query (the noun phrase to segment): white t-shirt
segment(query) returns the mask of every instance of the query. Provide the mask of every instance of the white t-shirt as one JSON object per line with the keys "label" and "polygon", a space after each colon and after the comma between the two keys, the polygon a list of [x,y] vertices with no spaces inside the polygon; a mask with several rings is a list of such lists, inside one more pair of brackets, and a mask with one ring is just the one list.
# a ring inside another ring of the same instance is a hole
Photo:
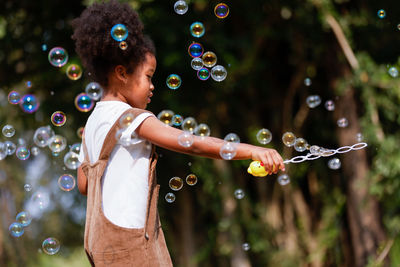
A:
{"label": "white t-shirt", "polygon": [[[124,130],[120,139],[114,148],[110,156],[107,167],[103,175],[102,182],[102,205],[105,216],[113,223],[119,226],[129,228],[143,228],[145,224],[148,192],[148,180],[151,149],[151,143],[146,140],[140,138],[134,133],[137,128],[144,120],[150,116],[155,116],[151,113],[142,113]],[[104,140],[113,125],[120,116],[132,106],[120,101],[101,101],[97,103],[84,128],[85,142],[88,152],[89,159],[92,164],[98,160]],[[123,146],[119,143],[125,138],[132,135],[135,136],[129,146]],[[83,163],[84,157],[84,153],[82,148],[78,159]]]}

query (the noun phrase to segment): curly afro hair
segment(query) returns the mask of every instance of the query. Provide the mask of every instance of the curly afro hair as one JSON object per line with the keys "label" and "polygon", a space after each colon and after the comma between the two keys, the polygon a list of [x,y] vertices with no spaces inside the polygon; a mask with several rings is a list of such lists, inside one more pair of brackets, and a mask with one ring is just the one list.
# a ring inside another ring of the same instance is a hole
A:
{"label": "curly afro hair", "polygon": [[[153,43],[148,37],[143,34],[143,25],[139,18],[139,16],[127,3],[120,3],[115,0],[109,2],[105,3],[96,3],[85,9],[80,16],[72,21],[72,26],[74,30],[72,38],[75,42],[75,50],[80,57],[84,66],[92,79],[107,87],[108,83],[108,72],[118,65],[124,65],[127,69],[128,73],[133,73],[137,66],[145,60],[146,52],[155,55],[155,48]],[[124,24],[128,30],[128,36],[125,41],[127,44],[127,49],[123,50],[119,48],[119,43],[111,37],[111,28],[117,24]]]}

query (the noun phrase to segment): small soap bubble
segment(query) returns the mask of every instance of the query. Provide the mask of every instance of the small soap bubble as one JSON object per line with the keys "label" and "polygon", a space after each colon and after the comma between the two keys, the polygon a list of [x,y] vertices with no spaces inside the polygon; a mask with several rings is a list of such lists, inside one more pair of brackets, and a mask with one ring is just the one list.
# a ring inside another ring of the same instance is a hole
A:
{"label": "small soap bubble", "polygon": [[183,182],[182,178],[178,177],[172,177],[169,181],[169,186],[172,190],[177,191],[179,191],[183,186]]}
{"label": "small soap bubble", "polygon": [[11,104],[15,105],[19,103],[21,99],[21,95],[16,91],[11,91],[8,95],[8,102]]}
{"label": "small soap bubble", "polygon": [[66,138],[62,136],[59,135],[55,135],[50,138],[49,143],[48,145],[51,151],[55,153],[58,153],[62,151],[66,148],[67,142]]}
{"label": "small soap bubble", "polygon": [[40,210],[44,210],[47,209],[50,203],[50,197],[48,193],[46,192],[36,192],[32,197],[32,201],[34,205],[38,207]]}
{"label": "small soap bubble", "polygon": [[191,62],[191,67],[195,70],[197,71],[203,67],[203,62],[201,58],[193,58]]}
{"label": "small soap bubble", "polygon": [[249,243],[243,243],[242,245],[242,249],[245,251],[249,251],[251,247],[250,247]]}
{"label": "small soap bubble", "polygon": [[58,240],[56,238],[50,237],[43,241],[42,246],[43,252],[44,252],[49,255],[53,255],[57,253],[58,252],[60,248],[60,244]]}
{"label": "small soap bubble", "polygon": [[27,183],[27,184],[24,185],[24,189],[26,192],[30,192],[32,190],[32,186],[31,185]]}
{"label": "small soap bubble", "polygon": [[95,101],[99,100],[102,96],[103,92],[103,89],[99,83],[95,82],[91,82],[88,84],[87,85],[85,89],[85,92],[91,99]]}
{"label": "small soap bubble", "polygon": [[71,152],[66,153],[64,157],[64,163],[67,168],[72,170],[76,170],[81,164],[79,160],[79,154],[69,151]]}
{"label": "small soap bubble", "polygon": [[169,203],[170,203],[174,202],[176,198],[174,193],[170,192],[165,195],[165,200]]}
{"label": "small soap bubble", "polygon": [[270,143],[272,139],[272,133],[267,129],[263,128],[258,131],[256,135],[257,140],[259,143],[264,145]]}
{"label": "small soap bubble", "polygon": [[14,237],[19,237],[23,235],[24,233],[24,229],[22,225],[23,224],[21,224],[17,222],[13,222],[9,227],[9,230],[10,234]]}
{"label": "small soap bubble", "polygon": [[291,132],[285,132],[282,136],[282,141],[285,146],[290,147],[294,146],[296,138],[296,136]]}
{"label": "small soap bubble", "polygon": [[193,134],[191,132],[187,131],[183,131],[178,137],[178,144],[184,147],[189,147],[193,144],[194,140]]}
{"label": "small soap bubble", "polygon": [[217,60],[217,58],[216,54],[210,51],[208,51],[203,54],[202,58],[204,66],[211,68],[212,67],[216,64]]}
{"label": "small soap bubble", "polygon": [[15,132],[15,130],[13,126],[11,125],[6,125],[2,128],[2,132],[4,136],[9,138],[10,137],[14,136]]}
{"label": "small soap bubble", "polygon": [[296,138],[295,140],[294,147],[296,151],[301,152],[305,151],[307,148],[307,141],[305,139],[301,138]]}
{"label": "small soap bubble", "polygon": [[79,155],[81,147],[81,143],[74,143],[71,147],[70,145],[70,150],[68,151],[73,152]]}
{"label": "small soap bubble", "polygon": [[326,110],[331,111],[333,111],[335,109],[335,105],[333,101],[332,100],[328,100],[325,102],[325,106]]}
{"label": "small soap bubble", "polygon": [[31,152],[33,156],[37,156],[40,152],[40,149],[37,147],[35,146],[31,148]]}
{"label": "small soap bubble", "polygon": [[53,130],[52,130],[50,126],[42,126],[44,127],[39,127],[35,132],[33,138],[34,143],[38,146],[40,147],[44,147],[48,145],[49,141],[55,134]]}
{"label": "small soap bubble", "polygon": [[75,64],[70,64],[67,68],[66,73],[67,77],[71,80],[77,80],[81,78],[82,74],[82,69],[79,65]]}
{"label": "small soap bubble", "polygon": [[199,43],[193,42],[188,48],[188,52],[191,57],[196,58],[197,58],[202,56],[204,51],[203,46]]}
{"label": "small soap bubble", "polygon": [[204,23],[198,22],[193,22],[190,27],[190,31],[192,36],[195,37],[199,38],[203,36],[205,32],[205,28],[203,24]]}
{"label": "small soap bubble", "polygon": [[48,58],[50,64],[56,67],[61,67],[65,65],[68,61],[68,54],[66,50],[64,48],[60,47],[54,47],[49,51]]}
{"label": "small soap bubble", "polygon": [[2,160],[7,157],[8,153],[6,144],[5,143],[1,143],[0,141],[0,160]]}
{"label": "small soap bubble", "polygon": [[195,119],[192,117],[188,117],[184,119],[181,126],[182,130],[187,131],[191,133],[194,133],[195,128],[197,127],[197,123]]}
{"label": "small soap bubble", "polygon": [[379,10],[378,10],[377,14],[380,19],[382,19],[386,17],[386,13],[385,10],[381,9]]}
{"label": "small soap bubble", "polygon": [[356,136],[356,141],[358,142],[362,142],[364,139],[364,137],[362,133],[357,133]]}
{"label": "small soap bubble", "polygon": [[320,147],[316,145],[312,145],[309,150],[311,151],[309,152],[313,155],[320,155],[321,151],[321,148]]}
{"label": "small soap bubble", "polygon": [[199,124],[194,130],[194,133],[195,135],[203,137],[211,135],[210,134],[210,129],[208,125],[203,123]]}
{"label": "small soap bubble", "polygon": [[228,134],[224,137],[224,141],[234,143],[240,143],[240,139],[238,135],[234,133],[230,133]]}
{"label": "small soap bubble", "polygon": [[78,138],[82,139],[82,138],[84,131],[84,127],[79,127],[76,132],[76,133],[78,137]]}
{"label": "small soap bubble", "polygon": [[75,97],[75,101],[74,102],[77,109],[82,112],[89,112],[94,106],[94,102],[87,93],[80,93]]}
{"label": "small soap bubble", "polygon": [[348,126],[348,121],[347,119],[343,117],[343,118],[338,119],[337,121],[337,125],[342,128],[344,128]]}
{"label": "small soap bubble", "polygon": [[221,147],[219,152],[222,159],[227,160],[229,160],[233,159],[237,152],[237,148],[236,145],[230,142],[225,142]]}
{"label": "small soap bubble", "polygon": [[57,111],[52,114],[51,119],[52,124],[55,126],[61,127],[62,126],[66,123],[66,118],[67,120],[65,113],[61,111]]}
{"label": "small soap bubble", "polygon": [[133,114],[129,112],[129,113],[124,114],[119,120],[119,124],[121,127],[121,128],[125,129],[129,127],[132,123],[134,119],[134,115]]}
{"label": "small soap bubble", "polygon": [[282,186],[286,185],[290,183],[290,178],[287,174],[283,174],[279,176],[277,180],[280,185]]}
{"label": "small soap bubble", "polygon": [[[12,143],[14,142],[9,141],[5,141],[4,144],[6,152],[7,155],[11,155],[15,153],[16,149],[16,144]],[[0,157],[1,159],[1,155]]]}
{"label": "small soap bubble", "polygon": [[234,191],[234,195],[236,199],[240,199],[239,200],[244,198],[245,194],[243,190],[241,189],[237,189]]}
{"label": "small soap bubble", "polygon": [[398,77],[399,73],[398,69],[396,67],[392,67],[390,68],[389,68],[388,72],[390,76],[394,78]]}
{"label": "small soap bubble", "polygon": [[128,31],[127,27],[123,24],[117,24],[113,26],[111,30],[111,35],[113,39],[119,42],[126,40],[128,36]]}
{"label": "small soap bubble", "polygon": [[340,168],[341,166],[341,162],[339,158],[333,158],[329,160],[328,163],[328,167],[331,169],[336,170]]}
{"label": "small soap bubble", "polygon": [[33,113],[38,110],[39,106],[39,103],[36,97],[37,96],[35,96],[31,94],[27,94],[22,97],[19,103],[20,106],[23,112],[28,113]]}
{"label": "small soap bubble", "polygon": [[400,30],[400,24],[398,24],[397,27],[398,30]]}
{"label": "small soap bubble", "polygon": [[19,213],[18,213],[16,217],[16,221],[22,225],[24,227],[26,227],[31,224],[32,218],[28,212],[24,211],[23,211]]}
{"label": "small soap bubble", "polygon": [[47,45],[46,44],[42,44],[41,49],[42,47],[42,51],[47,51]]}
{"label": "small soap bubble", "polygon": [[172,117],[175,115],[173,111],[169,110],[162,110],[157,116],[158,119],[162,122],[167,125],[172,125]]}
{"label": "small soap bubble", "polygon": [[128,48],[128,44],[124,41],[121,41],[119,44],[119,48],[122,50],[126,50]]}
{"label": "small soap bubble", "polygon": [[183,117],[181,115],[177,114],[176,114],[172,116],[172,125],[175,126],[179,126],[181,125],[183,121]]}
{"label": "small soap bubble", "polygon": [[224,3],[220,3],[216,5],[214,9],[214,14],[215,12],[216,17],[221,19],[226,18],[229,14],[229,7]]}
{"label": "small soap bubble", "polygon": [[227,72],[226,69],[222,66],[221,65],[217,65],[213,67],[212,67],[211,71],[211,75],[212,79],[218,82],[224,81],[227,76]]}
{"label": "small soap bubble", "polygon": [[188,175],[187,175],[186,179],[186,183],[191,186],[195,186],[193,185],[197,184],[198,180],[197,176],[194,174],[190,174]]}
{"label": "small soap bubble", "polygon": [[18,159],[23,160],[27,160],[30,156],[30,152],[28,148],[24,146],[21,146],[16,149],[16,155]]}
{"label": "small soap bubble", "polygon": [[76,184],[75,177],[69,174],[64,174],[60,176],[58,180],[58,184],[61,190],[65,191],[69,191],[73,190]]}
{"label": "small soap bubble", "polygon": [[202,67],[202,68],[198,70],[197,75],[197,77],[201,80],[205,81],[206,80],[210,77],[210,73],[209,69],[208,69],[204,67]]}
{"label": "small soap bubble", "polygon": [[319,95],[311,95],[307,97],[306,102],[309,108],[314,108],[321,104],[321,99]]}
{"label": "small soap bubble", "polygon": [[180,76],[176,74],[171,74],[167,77],[166,81],[166,85],[171,89],[174,90],[178,89],[181,85],[182,81]]}
{"label": "small soap bubble", "polygon": [[304,83],[306,86],[311,86],[312,82],[310,78],[305,78]]}
{"label": "small soap bubble", "polygon": [[25,83],[27,88],[31,88],[32,86],[32,82],[30,81],[28,81]]}
{"label": "small soap bubble", "polygon": [[185,14],[188,10],[188,3],[187,5],[186,1],[180,0],[178,1],[176,1],[174,5],[174,10],[177,14],[181,15]]}

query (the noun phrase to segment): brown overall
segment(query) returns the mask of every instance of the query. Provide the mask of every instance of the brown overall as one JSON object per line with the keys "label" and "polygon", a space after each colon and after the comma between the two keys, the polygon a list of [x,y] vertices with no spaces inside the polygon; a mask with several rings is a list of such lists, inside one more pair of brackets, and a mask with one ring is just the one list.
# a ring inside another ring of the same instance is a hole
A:
{"label": "brown overall", "polygon": [[[157,205],[159,190],[159,185],[157,184],[155,172],[157,160],[157,155],[153,145],[150,163],[148,200],[145,227],[138,229],[131,229],[118,226],[109,221],[105,216],[102,209],[102,202],[101,181],[111,153],[117,141],[115,137],[116,133],[119,128],[119,120],[118,118],[105,138],[99,158],[94,164],[90,164],[87,150],[84,139],[82,140],[85,158],[81,166],[84,173],[88,179],[86,221],[84,239],[84,247],[87,255],[92,266],[134,266],[145,267],[172,266],[172,262],[166,245],[158,214]],[[130,111],[135,117],[142,113],[147,111],[134,108],[127,110],[122,116]]]}

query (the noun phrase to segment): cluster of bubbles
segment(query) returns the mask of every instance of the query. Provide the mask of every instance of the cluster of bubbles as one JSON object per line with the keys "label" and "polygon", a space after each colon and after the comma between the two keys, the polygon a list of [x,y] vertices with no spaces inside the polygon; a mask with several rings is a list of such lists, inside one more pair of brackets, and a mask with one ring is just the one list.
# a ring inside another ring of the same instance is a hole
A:
{"label": "cluster of bubbles", "polygon": [[19,237],[23,235],[24,233],[24,228],[30,225],[32,218],[28,212],[24,211],[21,212],[16,215],[16,222],[11,223],[9,227],[9,231],[12,236],[15,237]]}
{"label": "cluster of bubbles", "polygon": [[295,150],[299,152],[302,152],[309,148],[309,146],[307,142],[304,138],[298,137],[296,137],[294,133],[290,132],[285,132],[282,136],[282,141],[285,146],[290,147],[294,147]]}
{"label": "cluster of bubbles", "polygon": [[237,150],[237,146],[240,142],[240,139],[238,135],[234,133],[228,133],[224,138],[224,142],[220,149],[219,153],[222,159],[226,160],[230,160],[234,158],[236,156]]}
{"label": "cluster of bubbles", "polygon": [[[214,13],[217,18],[222,19],[226,18],[229,14],[229,6],[224,3],[218,3],[215,7],[214,9]],[[188,6],[187,2],[182,0],[177,0],[174,5],[174,12],[180,15],[184,15],[188,10]]]}
{"label": "cluster of bubbles", "polygon": [[[183,179],[179,177],[175,176],[176,177],[172,177],[169,181],[169,186],[171,190],[176,191],[177,191],[181,190],[184,184]],[[194,174],[192,173],[187,175],[185,180],[186,182],[189,186],[193,186],[197,184],[198,180],[198,177]],[[165,199],[168,203],[171,203],[175,201],[176,197],[174,193],[170,192],[166,194]]]}
{"label": "cluster of bubbles", "polygon": [[127,43],[125,41],[127,38],[129,33],[127,27],[123,24],[115,24],[111,29],[111,36],[115,41],[119,42],[119,48],[122,50],[126,50],[128,47]]}

